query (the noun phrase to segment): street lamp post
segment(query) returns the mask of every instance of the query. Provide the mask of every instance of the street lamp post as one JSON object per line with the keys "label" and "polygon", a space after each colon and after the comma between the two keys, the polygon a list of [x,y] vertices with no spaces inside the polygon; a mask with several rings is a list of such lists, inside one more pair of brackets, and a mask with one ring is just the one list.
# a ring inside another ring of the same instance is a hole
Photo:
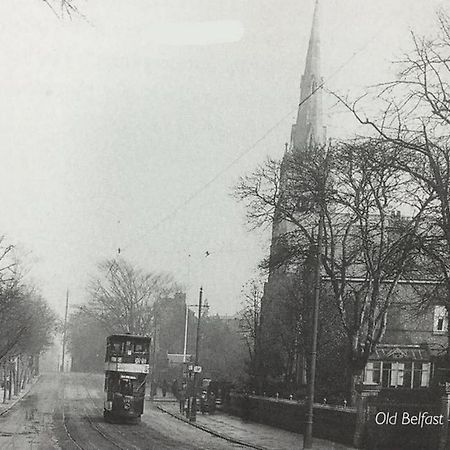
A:
{"label": "street lamp post", "polygon": [[312,449],[313,414],[316,369],[317,351],[318,320],[319,314],[320,284],[321,286],[321,260],[323,241],[324,215],[322,207],[320,208],[319,215],[318,233],[317,240],[317,249],[315,271],[314,298],[313,310],[312,333],[311,351],[310,374],[308,385],[307,407],[305,424],[306,423],[303,445],[303,449]]}

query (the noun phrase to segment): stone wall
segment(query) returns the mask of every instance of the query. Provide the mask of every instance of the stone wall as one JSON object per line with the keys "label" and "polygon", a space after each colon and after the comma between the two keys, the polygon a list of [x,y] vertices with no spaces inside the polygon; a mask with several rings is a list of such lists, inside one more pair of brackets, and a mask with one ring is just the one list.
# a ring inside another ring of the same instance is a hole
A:
{"label": "stone wall", "polygon": [[[290,431],[300,433],[304,433],[306,405],[295,401],[255,396],[245,396],[241,394],[231,394],[229,401],[224,404],[223,409],[229,413],[241,417],[245,420],[249,420],[269,425]],[[315,405],[314,410],[314,420],[313,431],[314,437],[326,439],[348,445],[352,445],[355,430],[356,418],[356,409],[352,408],[345,408],[322,405]]]}

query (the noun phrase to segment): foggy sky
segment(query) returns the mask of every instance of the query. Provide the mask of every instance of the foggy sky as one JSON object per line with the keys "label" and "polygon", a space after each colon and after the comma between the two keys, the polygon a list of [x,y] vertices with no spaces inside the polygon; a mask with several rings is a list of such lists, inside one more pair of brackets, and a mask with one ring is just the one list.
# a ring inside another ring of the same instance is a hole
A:
{"label": "foggy sky", "polygon": [[[251,277],[260,259],[267,252],[270,230],[248,233],[243,208],[229,195],[239,176],[248,172],[268,156],[281,156],[295,116],[312,17],[313,0],[140,0],[80,1],[80,8],[88,19],[58,20],[39,0],[2,0],[0,6],[0,142],[1,146],[0,183],[1,200],[0,229],[12,243],[19,244],[19,252],[46,299],[62,313],[67,287],[73,303],[85,301],[85,286],[99,261],[117,256],[118,247],[122,257],[147,270],[169,271],[186,286],[192,304],[202,283],[212,312],[232,314],[239,309],[241,285]],[[321,32],[322,40],[322,67],[327,89],[358,95],[368,85],[394,78],[396,67],[389,63],[411,47],[410,29],[426,35],[435,29],[435,9],[444,1],[402,0],[322,0]],[[329,101],[325,119],[330,137],[352,132],[353,122]]]}

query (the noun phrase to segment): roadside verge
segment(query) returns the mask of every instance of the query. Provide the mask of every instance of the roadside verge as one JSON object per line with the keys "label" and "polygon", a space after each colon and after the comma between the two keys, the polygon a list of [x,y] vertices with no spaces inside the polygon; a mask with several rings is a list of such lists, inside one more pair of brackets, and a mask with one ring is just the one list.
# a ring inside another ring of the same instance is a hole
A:
{"label": "roadside verge", "polygon": [[14,396],[9,400],[5,403],[0,403],[0,416],[1,416],[7,413],[12,408],[31,391],[32,388],[39,379],[41,375],[37,375],[39,376],[33,378],[18,395]]}

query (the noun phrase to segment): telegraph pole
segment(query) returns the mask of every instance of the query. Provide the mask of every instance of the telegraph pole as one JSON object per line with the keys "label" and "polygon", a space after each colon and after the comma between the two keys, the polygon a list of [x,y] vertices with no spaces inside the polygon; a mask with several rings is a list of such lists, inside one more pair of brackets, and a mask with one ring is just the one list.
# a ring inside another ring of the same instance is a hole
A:
{"label": "telegraph pole", "polygon": [[67,289],[66,294],[65,314],[64,323],[63,335],[62,352],[62,359],[60,371],[64,373],[65,365],[65,346],[66,342],[67,326],[68,306],[69,300],[69,292]]}
{"label": "telegraph pole", "polygon": [[202,301],[203,289],[201,286],[200,288],[199,296],[198,313],[197,331],[196,338],[195,361],[194,371],[193,394],[193,399],[191,407],[191,411],[189,419],[190,421],[195,422],[196,420],[197,406],[196,402],[197,398],[197,388],[199,372],[195,371],[198,366],[199,358],[199,349],[200,331],[200,327],[202,308]]}

